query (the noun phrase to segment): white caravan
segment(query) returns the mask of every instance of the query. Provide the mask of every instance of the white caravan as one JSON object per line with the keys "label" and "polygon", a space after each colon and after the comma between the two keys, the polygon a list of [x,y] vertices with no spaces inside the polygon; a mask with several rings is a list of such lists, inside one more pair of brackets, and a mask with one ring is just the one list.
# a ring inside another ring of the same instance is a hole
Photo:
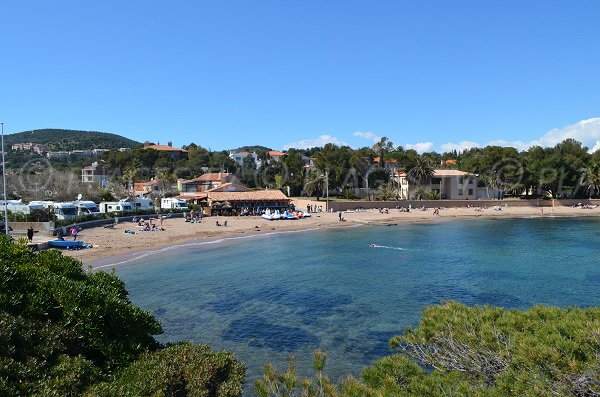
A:
{"label": "white caravan", "polygon": [[100,202],[99,209],[101,213],[124,212],[129,212],[133,211],[133,207],[131,203],[130,203],[125,200],[121,200],[117,202]]}
{"label": "white caravan", "polygon": [[73,203],[78,207],[78,215],[96,215],[100,214],[100,212],[98,206],[95,202],[91,201],[84,201],[80,200]]}
{"label": "white caravan", "polygon": [[161,203],[161,208],[164,209],[188,210],[188,204],[187,200],[183,199],[175,198],[162,198]]}
{"label": "white caravan", "polygon": [[75,218],[78,214],[78,207],[74,203],[70,202],[64,202],[60,203],[54,203],[52,207],[53,207],[55,216],[57,220],[67,220]]}

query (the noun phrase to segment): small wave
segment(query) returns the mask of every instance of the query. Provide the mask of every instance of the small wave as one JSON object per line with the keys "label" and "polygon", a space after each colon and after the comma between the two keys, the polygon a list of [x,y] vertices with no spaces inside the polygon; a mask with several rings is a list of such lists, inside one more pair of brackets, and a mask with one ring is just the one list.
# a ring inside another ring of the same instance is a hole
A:
{"label": "small wave", "polygon": [[98,270],[108,268],[124,265],[151,256],[167,252],[176,249],[191,247],[197,247],[205,245],[217,244],[231,241],[262,237],[265,236],[271,236],[281,234],[287,234],[298,233],[321,230],[320,228],[308,228],[310,229],[294,230],[269,232],[258,234],[251,234],[243,236],[236,236],[220,238],[213,240],[207,240],[199,241],[195,240],[188,242],[165,247],[159,249],[143,251],[136,253],[131,257],[117,262],[113,262],[96,266],[92,266],[94,270]]}

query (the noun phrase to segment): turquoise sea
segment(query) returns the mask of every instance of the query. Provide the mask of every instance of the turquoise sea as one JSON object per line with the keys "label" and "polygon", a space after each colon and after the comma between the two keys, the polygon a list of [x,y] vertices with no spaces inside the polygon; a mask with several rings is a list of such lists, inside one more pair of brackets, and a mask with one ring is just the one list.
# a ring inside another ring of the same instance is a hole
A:
{"label": "turquoise sea", "polygon": [[[233,351],[248,366],[246,395],[252,395],[252,383],[261,373],[262,364],[270,361],[282,368],[289,353],[296,354],[299,375],[309,376],[312,352],[318,348],[328,353],[326,372],[335,379],[350,373],[358,376],[362,368],[381,356],[392,353],[388,348],[389,338],[418,323],[421,311],[425,306],[449,299],[469,304],[487,304],[513,308],[526,308],[535,304],[588,306],[600,304],[600,219],[529,219],[485,220],[375,226],[275,234],[212,242],[200,242],[148,254],[119,266],[116,273],[125,280],[133,302],[152,312],[161,320],[165,333],[158,338],[162,341],[190,340]],[[372,248],[373,243],[384,247]]]}

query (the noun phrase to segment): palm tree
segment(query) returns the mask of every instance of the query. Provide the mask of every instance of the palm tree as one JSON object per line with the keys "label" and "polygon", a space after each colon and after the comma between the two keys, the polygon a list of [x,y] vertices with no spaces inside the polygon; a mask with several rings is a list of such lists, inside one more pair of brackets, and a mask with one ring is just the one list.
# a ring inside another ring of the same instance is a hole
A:
{"label": "palm tree", "polygon": [[304,189],[309,196],[312,196],[313,193],[317,193],[317,200],[319,200],[321,194],[325,191],[326,187],[327,179],[326,173],[316,168],[310,172],[306,178],[304,185]]}
{"label": "palm tree", "polygon": [[382,184],[379,188],[379,190],[378,195],[381,200],[386,201],[392,200],[395,197],[397,197],[397,189],[398,188],[394,187],[393,183],[390,182],[386,184]]}
{"label": "palm tree", "polygon": [[141,164],[139,160],[134,158],[131,163],[131,164],[123,173],[123,177],[128,183],[128,185],[129,189],[133,190],[134,185],[135,181],[139,178],[140,174],[140,168]]}
{"label": "palm tree", "polygon": [[163,168],[158,171],[156,175],[156,179],[159,181],[161,185],[161,189],[162,197],[164,197],[168,186],[170,187],[176,180],[176,179],[175,175],[165,168]]}
{"label": "palm tree", "polygon": [[411,183],[416,183],[419,188],[421,188],[423,183],[431,179],[434,174],[434,170],[429,160],[422,157],[418,157],[415,164],[407,173],[407,178]]}
{"label": "palm tree", "polygon": [[590,199],[594,196],[600,194],[600,163],[592,163],[589,168],[584,171],[583,184],[586,188],[588,195]]}

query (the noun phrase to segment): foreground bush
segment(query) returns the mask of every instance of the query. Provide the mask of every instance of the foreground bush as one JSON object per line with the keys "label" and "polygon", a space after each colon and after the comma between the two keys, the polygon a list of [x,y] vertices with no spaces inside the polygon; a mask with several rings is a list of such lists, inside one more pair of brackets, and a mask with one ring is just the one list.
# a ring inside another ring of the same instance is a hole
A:
{"label": "foreground bush", "polygon": [[119,374],[114,381],[102,383],[91,388],[85,395],[90,396],[104,396],[108,397],[117,396],[186,396],[191,397],[214,396],[233,397],[241,395],[245,372],[244,366],[236,361],[232,353],[224,352],[212,352],[208,346],[183,343],[165,348],[158,351],[145,354]]}
{"label": "foreground bush", "polygon": [[492,307],[469,307],[453,302],[426,308],[418,327],[406,331],[403,335],[392,338],[390,344],[398,353],[379,360],[363,371],[361,381],[349,377],[336,385],[323,374],[324,358],[323,353],[315,353],[315,376],[311,379],[298,380],[292,359],[285,372],[278,372],[270,365],[265,366],[263,378],[254,385],[259,396],[378,396],[408,396],[412,397],[431,396],[497,397],[504,396],[600,396],[600,308],[563,308],[536,306],[526,311],[508,310]]}
{"label": "foreground bush", "polygon": [[[102,381],[94,393],[105,395],[107,390],[123,390],[124,394],[112,395],[157,395],[172,396],[201,395],[181,393],[181,385],[190,384],[205,395],[218,396],[239,396],[245,371],[230,353],[213,353],[205,346],[186,344],[163,349],[153,336],[162,332],[159,322],[149,313],[132,304],[123,283],[116,275],[103,272],[92,273],[83,271],[80,262],[53,250],[37,253],[32,252],[26,245],[13,243],[2,234],[0,238],[0,396],[49,396],[82,395],[87,388]],[[130,375],[131,379],[146,379],[153,391],[148,394],[128,390],[124,384]],[[170,364],[156,367],[160,363]]]}

